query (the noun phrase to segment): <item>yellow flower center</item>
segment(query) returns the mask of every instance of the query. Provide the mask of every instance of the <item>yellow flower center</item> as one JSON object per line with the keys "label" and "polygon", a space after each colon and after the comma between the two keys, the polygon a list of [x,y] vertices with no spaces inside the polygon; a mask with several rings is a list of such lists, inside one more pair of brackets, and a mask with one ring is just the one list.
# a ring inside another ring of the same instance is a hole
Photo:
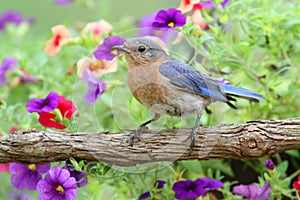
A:
{"label": "yellow flower center", "polygon": [[28,167],[31,171],[36,171],[36,165],[34,164],[29,164]]}
{"label": "yellow flower center", "polygon": [[110,52],[114,55],[117,55],[118,54],[118,50],[116,49],[114,49]]}
{"label": "yellow flower center", "polygon": [[64,188],[60,185],[58,185],[56,189],[56,191],[61,192],[59,193],[64,193]]}
{"label": "yellow flower center", "polygon": [[173,27],[174,27],[175,23],[174,25],[174,22],[170,22],[169,21],[168,26]]}

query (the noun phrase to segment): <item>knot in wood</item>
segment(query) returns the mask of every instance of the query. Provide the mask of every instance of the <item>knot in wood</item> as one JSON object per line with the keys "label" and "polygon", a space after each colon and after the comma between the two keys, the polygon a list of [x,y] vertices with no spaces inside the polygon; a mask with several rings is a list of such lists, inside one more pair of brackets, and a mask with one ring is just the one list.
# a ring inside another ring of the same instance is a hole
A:
{"label": "knot in wood", "polygon": [[256,140],[252,139],[249,139],[247,143],[248,147],[251,149],[257,148],[257,144]]}

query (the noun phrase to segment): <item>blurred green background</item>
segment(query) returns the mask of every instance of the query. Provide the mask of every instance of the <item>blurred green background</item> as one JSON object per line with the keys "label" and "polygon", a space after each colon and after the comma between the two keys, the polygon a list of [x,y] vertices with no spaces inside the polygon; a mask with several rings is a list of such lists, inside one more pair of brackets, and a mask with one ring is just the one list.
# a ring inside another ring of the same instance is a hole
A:
{"label": "blurred green background", "polygon": [[11,10],[18,11],[27,17],[31,16],[35,18],[36,22],[32,29],[39,32],[42,34],[49,33],[49,28],[57,24],[72,24],[77,21],[85,22],[99,20],[97,19],[104,18],[112,24],[118,21],[124,16],[135,16],[137,19],[145,15],[149,14],[158,10],[173,7],[178,7],[178,1],[167,1],[153,0],[149,1],[133,0],[128,0],[124,1],[120,0],[102,0],[99,5],[90,8],[79,5],[81,4],[74,3],[58,6],[54,4],[53,0],[28,0],[24,1],[20,0],[0,0],[0,12],[7,10]]}

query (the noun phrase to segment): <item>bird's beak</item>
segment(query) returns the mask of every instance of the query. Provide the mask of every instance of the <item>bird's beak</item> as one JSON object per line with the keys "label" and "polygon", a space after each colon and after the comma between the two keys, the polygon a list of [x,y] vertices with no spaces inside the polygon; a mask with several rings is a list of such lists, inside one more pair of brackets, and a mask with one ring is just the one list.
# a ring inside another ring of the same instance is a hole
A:
{"label": "bird's beak", "polygon": [[114,46],[113,49],[119,50],[125,52],[125,53],[129,53],[129,49],[125,47],[122,45],[117,45],[119,46]]}

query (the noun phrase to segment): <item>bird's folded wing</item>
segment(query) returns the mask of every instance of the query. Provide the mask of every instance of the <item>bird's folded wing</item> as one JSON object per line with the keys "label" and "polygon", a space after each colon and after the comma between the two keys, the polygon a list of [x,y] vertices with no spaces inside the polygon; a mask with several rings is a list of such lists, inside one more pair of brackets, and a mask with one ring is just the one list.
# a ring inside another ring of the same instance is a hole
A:
{"label": "bird's folded wing", "polygon": [[174,60],[164,63],[160,66],[159,70],[162,75],[168,79],[169,79],[170,83],[176,86],[181,89],[191,93],[194,93],[198,95],[214,99],[215,100],[226,102],[228,101],[222,88],[222,85],[216,81],[212,80],[211,78],[207,77],[186,64],[182,62],[178,61],[174,59]]}

